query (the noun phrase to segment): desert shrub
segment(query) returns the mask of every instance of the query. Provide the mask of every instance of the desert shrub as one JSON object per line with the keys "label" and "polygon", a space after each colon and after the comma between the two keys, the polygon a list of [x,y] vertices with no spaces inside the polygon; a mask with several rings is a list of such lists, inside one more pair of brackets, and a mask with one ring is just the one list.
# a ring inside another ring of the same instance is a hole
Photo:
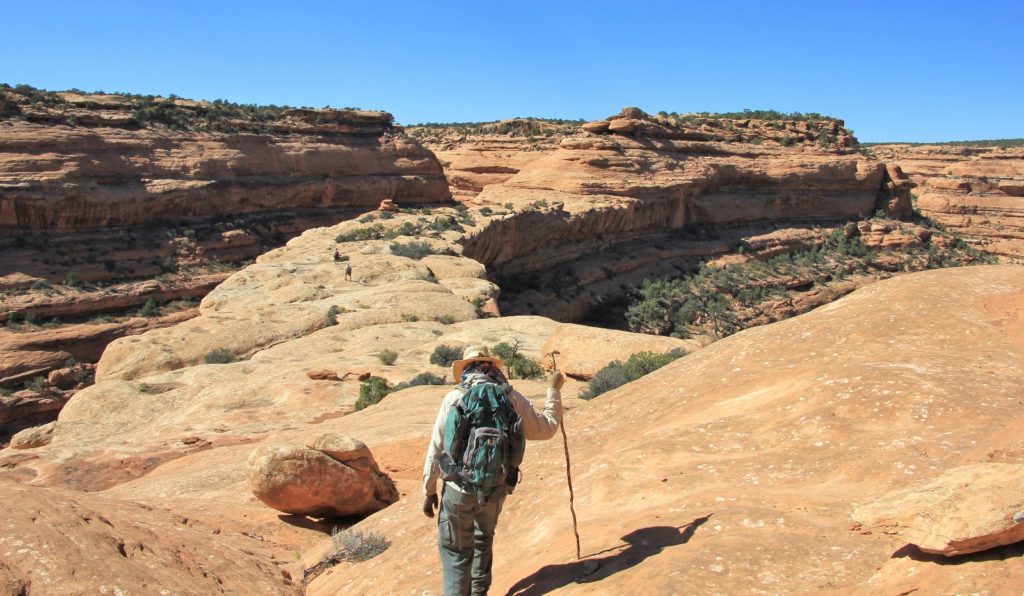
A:
{"label": "desert shrub", "polygon": [[44,279],[39,279],[32,284],[31,289],[35,290],[39,290],[46,289],[50,288],[51,286],[50,282]]}
{"label": "desert shrub", "polygon": [[355,410],[358,411],[375,404],[379,403],[391,390],[385,378],[377,376],[372,376],[367,380],[360,384],[360,394],[355,404]]}
{"label": "desert shrub", "polygon": [[544,371],[540,363],[519,351],[521,341],[517,337],[512,343],[504,342],[497,344],[491,348],[492,353],[502,359],[506,366],[506,371],[511,379],[517,378],[522,379],[538,378],[543,375]]}
{"label": "desert shrub", "polygon": [[49,385],[46,378],[42,376],[37,376],[24,383],[26,389],[39,393],[45,392]]}
{"label": "desert shrub", "polygon": [[386,232],[383,237],[386,239],[394,239],[400,236],[418,236],[422,231],[420,226],[409,221],[405,221],[396,229]]}
{"label": "desert shrub", "polygon": [[395,386],[391,391],[399,391],[411,387],[426,385],[441,385],[445,384],[445,377],[436,375],[430,372],[425,372],[417,375],[408,381],[404,381]]}
{"label": "desert shrub", "polygon": [[397,256],[405,257],[416,260],[419,260],[433,253],[433,248],[426,242],[416,241],[403,244],[401,243],[392,243],[390,246],[391,253]]}
{"label": "desert shrub", "polygon": [[404,322],[415,322],[419,321],[419,317],[415,314],[404,313],[400,316]]}
{"label": "desert shrub", "polygon": [[342,561],[361,562],[377,556],[389,548],[391,543],[382,533],[376,531],[364,532],[353,529],[342,531],[335,529],[331,535],[332,550],[324,555],[323,561],[328,563]]}
{"label": "desert shrub", "polygon": [[389,220],[393,218],[394,218],[395,214],[393,212],[387,211],[382,211],[378,213],[379,220],[380,219],[385,220]]}
{"label": "desert shrub", "polygon": [[37,322],[37,314],[33,311],[26,311],[23,318],[25,325],[35,326]]}
{"label": "desert shrub", "polygon": [[384,349],[378,354],[378,358],[382,364],[389,366],[393,365],[397,361],[398,353],[392,350],[388,349]]}
{"label": "desert shrub", "polygon": [[207,364],[224,364],[234,362],[236,359],[234,354],[226,349],[222,348],[217,348],[208,352],[204,357],[204,362]]}
{"label": "desert shrub", "polygon": [[432,221],[429,226],[429,229],[438,232],[442,232],[450,230],[461,230],[461,227],[454,216],[439,216]]}
{"label": "desert shrub", "polygon": [[146,317],[151,317],[159,315],[159,307],[154,299],[148,299],[141,308],[138,313],[139,316]]}
{"label": "desert shrub", "polygon": [[588,384],[587,389],[580,393],[580,399],[591,399],[642,377],[685,355],[685,351],[678,348],[659,355],[648,351],[632,354],[625,363],[618,361],[613,361],[598,371]]}
{"label": "desert shrub", "polygon": [[488,206],[484,206],[479,209],[479,213],[483,216],[489,216],[493,214],[493,210],[492,208]]}
{"label": "desert shrub", "polygon": [[2,387],[0,387],[0,397],[6,397],[11,395],[12,394],[12,390],[8,388]]}
{"label": "desert shrub", "polygon": [[336,305],[332,305],[328,309],[325,322],[326,326],[333,326],[337,324],[337,315],[341,313],[342,309]]}
{"label": "desert shrub", "polygon": [[63,285],[71,287],[81,287],[83,283],[75,272],[71,270],[66,276],[63,282]]}
{"label": "desert shrub", "polygon": [[454,323],[455,319],[453,315],[446,313],[435,317],[436,321],[445,325],[450,325]]}
{"label": "desert shrub", "polygon": [[375,224],[371,226],[360,228],[344,233],[337,235],[335,239],[337,243],[372,240],[382,238],[384,234],[384,228],[379,224]]}
{"label": "desert shrub", "polygon": [[436,347],[430,357],[429,363],[444,367],[449,367],[457,360],[462,359],[463,348],[459,346],[452,346],[441,344]]}
{"label": "desert shrub", "polygon": [[617,388],[629,382],[626,375],[624,364],[620,361],[613,361],[598,371],[589,382],[587,388],[578,395],[582,399],[592,399],[602,394]]}

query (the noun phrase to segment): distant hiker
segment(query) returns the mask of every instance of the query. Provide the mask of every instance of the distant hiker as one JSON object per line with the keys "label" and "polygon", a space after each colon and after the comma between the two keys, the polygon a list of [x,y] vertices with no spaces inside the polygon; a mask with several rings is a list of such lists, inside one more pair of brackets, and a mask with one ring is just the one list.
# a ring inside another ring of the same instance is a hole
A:
{"label": "distant hiker", "polygon": [[341,260],[342,262],[342,257],[337,247],[334,251],[333,255],[333,259],[336,265],[340,264]]}
{"label": "distant hiker", "polygon": [[352,279],[352,267],[350,263],[346,261],[345,271],[344,269],[345,280],[347,281],[351,281]]}
{"label": "distant hiker", "polygon": [[487,347],[470,347],[452,366],[453,377],[459,384],[443,398],[433,429],[424,466],[424,514],[432,518],[438,505],[436,482],[440,476],[443,482],[438,520],[439,548],[443,571],[444,595],[451,596],[488,593],[492,578],[492,546],[495,528],[505,497],[512,492],[520,477],[518,466],[522,460],[526,440],[548,440],[558,431],[562,415],[560,391],[565,379],[560,372],[552,372],[547,379],[547,399],[543,413],[538,413],[524,396],[510,386],[502,373],[503,361],[490,355]]}

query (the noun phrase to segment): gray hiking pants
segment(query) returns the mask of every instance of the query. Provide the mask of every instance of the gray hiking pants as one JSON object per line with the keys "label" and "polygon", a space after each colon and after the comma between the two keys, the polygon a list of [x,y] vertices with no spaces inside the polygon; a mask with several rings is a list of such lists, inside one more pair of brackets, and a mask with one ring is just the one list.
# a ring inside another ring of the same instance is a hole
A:
{"label": "gray hiking pants", "polygon": [[475,494],[468,494],[446,487],[443,492],[439,516],[439,549],[443,570],[444,596],[482,595],[487,593],[492,580],[492,546],[494,533],[505,495],[493,495],[487,502],[480,504]]}

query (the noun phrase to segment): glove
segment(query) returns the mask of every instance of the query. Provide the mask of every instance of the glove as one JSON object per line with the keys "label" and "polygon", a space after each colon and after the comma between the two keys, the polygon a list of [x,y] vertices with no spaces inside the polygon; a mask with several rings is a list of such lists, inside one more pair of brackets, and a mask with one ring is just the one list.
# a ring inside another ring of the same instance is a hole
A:
{"label": "glove", "polygon": [[423,513],[428,517],[433,518],[435,514],[434,515],[434,510],[438,505],[438,498],[436,494],[432,494],[425,497],[423,504]]}
{"label": "glove", "polygon": [[560,390],[564,383],[564,377],[561,372],[557,371],[552,371],[547,377],[547,387],[555,389]]}

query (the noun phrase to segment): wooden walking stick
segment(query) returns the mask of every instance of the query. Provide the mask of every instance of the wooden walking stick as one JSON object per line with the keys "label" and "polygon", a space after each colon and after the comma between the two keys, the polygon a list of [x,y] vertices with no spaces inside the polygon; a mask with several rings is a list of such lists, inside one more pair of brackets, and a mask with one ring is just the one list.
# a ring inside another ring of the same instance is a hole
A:
{"label": "wooden walking stick", "polygon": [[[574,507],[574,494],[571,477],[571,466],[567,435],[565,427],[564,407],[562,419],[559,425],[563,437],[563,441],[566,463],[567,482],[569,491],[569,502],[573,523],[573,527],[575,538],[577,560],[581,559],[580,539],[578,529],[577,518]],[[557,372],[557,365],[555,356],[560,352],[554,351],[548,354],[551,359],[552,370]]]}

